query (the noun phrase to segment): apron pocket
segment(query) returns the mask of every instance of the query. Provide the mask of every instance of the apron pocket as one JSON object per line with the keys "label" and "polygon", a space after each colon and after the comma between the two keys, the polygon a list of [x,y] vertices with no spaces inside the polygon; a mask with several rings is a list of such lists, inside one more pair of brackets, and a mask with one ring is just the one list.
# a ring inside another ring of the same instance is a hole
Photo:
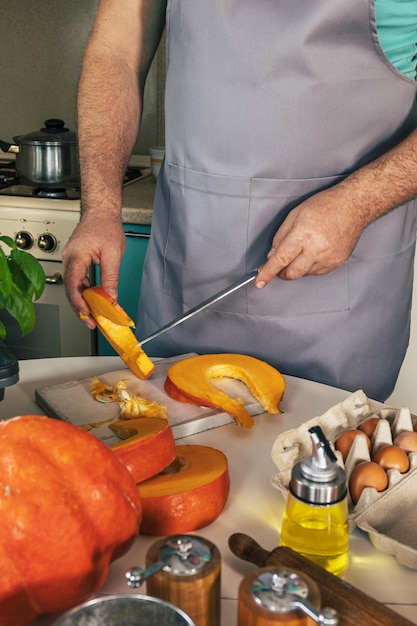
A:
{"label": "apron pocket", "polygon": [[249,271],[245,265],[250,194],[250,179],[212,175],[168,164],[168,174],[170,181],[170,198],[169,221],[165,248],[163,292],[188,306],[192,306],[220,290]]}
{"label": "apron pocket", "polygon": [[[340,177],[294,180],[254,179],[215,175],[168,164],[170,184],[170,209],[165,251],[163,292],[187,307],[191,307],[231,284],[264,262],[275,232],[290,210],[311,194],[334,184]],[[349,303],[348,294],[349,270],[347,263],[326,276],[311,276],[295,281],[284,281],[278,278],[261,291],[254,289],[253,284],[240,290],[213,306],[213,310],[239,314],[278,317],[347,310]]]}
{"label": "apron pocket", "polygon": [[[318,276],[309,276],[293,281],[287,281],[277,278],[273,279],[266,288],[260,291],[254,289],[248,290],[247,303],[247,314],[256,316],[289,317],[327,312],[344,311],[349,308],[349,264],[346,263],[329,274]],[[252,180],[249,225],[249,230],[252,235],[252,242],[248,250],[248,258],[256,257],[256,250],[265,245],[263,259],[269,250],[274,234],[288,213],[305,199],[315,193],[331,186],[341,180],[342,176],[333,176],[316,179],[276,180],[256,178]]]}

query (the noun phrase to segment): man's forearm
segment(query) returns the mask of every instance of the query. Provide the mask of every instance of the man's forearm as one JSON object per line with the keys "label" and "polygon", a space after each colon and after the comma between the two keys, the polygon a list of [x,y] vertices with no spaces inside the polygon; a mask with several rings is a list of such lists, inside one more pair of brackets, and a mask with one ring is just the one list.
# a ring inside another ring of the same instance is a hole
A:
{"label": "man's forearm", "polygon": [[417,129],[411,135],[380,157],[354,172],[338,185],[339,189],[344,195],[353,208],[352,213],[360,223],[362,229],[379,217],[393,209],[417,196]]}
{"label": "man's forearm", "polygon": [[79,90],[78,105],[78,119],[80,162],[82,178],[82,202],[84,211],[101,195],[103,203],[116,207],[121,204],[121,183],[125,168],[137,134],[141,108],[139,91],[136,76],[130,71],[105,57],[95,58],[93,54],[86,56]]}
{"label": "man's forearm", "polygon": [[82,179],[82,196],[83,212],[90,211],[99,201],[105,211],[120,211],[122,182],[126,166],[138,132],[142,109],[142,97],[147,73],[160,38],[163,27],[165,2],[160,0],[102,0],[84,59],[78,94],[78,123],[80,158]]}
{"label": "man's forearm", "polygon": [[267,261],[260,271],[255,283],[256,287],[261,288],[268,284],[276,274],[282,278],[294,280],[310,274],[315,275],[325,274],[335,269],[345,262],[354,248],[362,232],[370,223],[409,200],[417,196],[417,178],[415,174],[417,159],[417,130],[404,141],[377,159],[352,173],[339,183],[310,197],[292,210],[274,235]]}

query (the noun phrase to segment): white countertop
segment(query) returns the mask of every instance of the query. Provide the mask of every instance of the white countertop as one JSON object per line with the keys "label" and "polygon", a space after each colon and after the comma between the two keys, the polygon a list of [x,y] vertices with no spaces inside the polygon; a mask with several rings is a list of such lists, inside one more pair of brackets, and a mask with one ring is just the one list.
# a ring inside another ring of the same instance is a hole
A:
{"label": "white countertop", "polygon": [[[228,548],[228,537],[236,531],[250,535],[269,551],[277,547],[284,503],[279,493],[271,486],[271,478],[276,472],[270,453],[275,439],[278,434],[323,413],[330,407],[348,396],[348,392],[287,376],[287,388],[281,406],[283,414],[276,416],[265,414],[255,418],[256,424],[252,430],[246,431],[232,424],[187,437],[183,442],[212,446],[221,449],[228,457],[231,482],[230,497],[223,512],[213,524],[196,532],[217,545],[222,556],[222,626],[237,626],[237,599],[238,587],[243,577],[253,570],[254,566],[235,557]],[[417,571],[402,566],[392,557],[379,552],[373,547],[365,533],[356,530],[350,541],[350,564],[344,580],[417,624]],[[22,414],[42,414],[34,399],[34,392],[36,388],[91,376],[120,369],[121,363],[119,357],[85,357],[20,361],[20,380],[16,385],[6,388],[4,400],[0,402],[0,418],[8,418]],[[112,565],[107,579],[99,594],[122,593],[145,593],[145,587],[138,590],[130,590],[124,583],[124,571],[133,564],[144,568],[146,551],[158,538],[140,536],[127,554]],[[34,621],[33,626],[50,626],[54,621],[54,617],[44,617]]]}

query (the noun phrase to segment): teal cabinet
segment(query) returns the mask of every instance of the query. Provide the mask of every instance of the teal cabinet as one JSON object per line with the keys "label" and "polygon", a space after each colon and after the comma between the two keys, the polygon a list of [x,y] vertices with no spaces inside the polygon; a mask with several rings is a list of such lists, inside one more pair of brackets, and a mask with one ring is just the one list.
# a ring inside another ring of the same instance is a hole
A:
{"label": "teal cabinet", "polygon": [[[126,251],[122,260],[120,272],[118,301],[131,318],[135,321],[142,276],[143,265],[149,239],[150,235],[150,225],[124,224],[124,230],[126,234]],[[101,356],[112,355],[113,357],[116,353],[99,331],[97,334],[97,354]],[[100,271],[97,267],[96,276],[96,284],[100,284]]]}

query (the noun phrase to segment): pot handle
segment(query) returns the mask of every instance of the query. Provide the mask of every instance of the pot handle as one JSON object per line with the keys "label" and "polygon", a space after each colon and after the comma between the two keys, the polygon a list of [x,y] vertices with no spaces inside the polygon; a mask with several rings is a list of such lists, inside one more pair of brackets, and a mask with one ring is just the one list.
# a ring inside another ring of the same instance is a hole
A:
{"label": "pot handle", "polygon": [[3,152],[12,153],[16,153],[16,154],[20,152],[20,149],[18,145],[11,144],[0,140],[0,148]]}

